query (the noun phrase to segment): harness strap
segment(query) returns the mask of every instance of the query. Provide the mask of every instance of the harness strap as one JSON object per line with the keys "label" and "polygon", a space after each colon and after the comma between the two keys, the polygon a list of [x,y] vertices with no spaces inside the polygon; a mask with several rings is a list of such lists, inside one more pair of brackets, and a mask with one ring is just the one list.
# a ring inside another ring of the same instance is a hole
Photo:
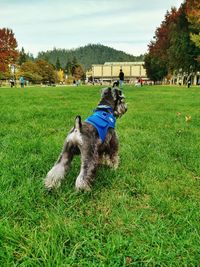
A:
{"label": "harness strap", "polygon": [[100,110],[102,110],[112,114],[114,113],[113,110],[114,109],[110,106],[106,105],[98,105],[96,109],[95,108],[94,112]]}

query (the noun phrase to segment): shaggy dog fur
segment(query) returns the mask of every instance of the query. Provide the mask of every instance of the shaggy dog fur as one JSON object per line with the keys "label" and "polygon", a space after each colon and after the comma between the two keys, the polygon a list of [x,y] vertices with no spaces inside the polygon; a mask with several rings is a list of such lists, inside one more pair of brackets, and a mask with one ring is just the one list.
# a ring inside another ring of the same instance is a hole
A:
{"label": "shaggy dog fur", "polygon": [[[111,167],[117,168],[119,160],[118,153],[118,139],[114,128],[109,128],[104,141],[101,140],[95,127],[91,124],[87,122],[81,122],[81,117],[77,116],[75,120],[75,124],[67,136],[61,153],[56,163],[48,173],[45,180],[45,187],[49,190],[59,187],[66,174],[70,169],[70,165],[74,155],[81,154],[81,167],[80,172],[76,180],[75,186],[77,190],[83,190],[87,191],[91,189],[91,185],[94,178],[97,167],[101,164],[106,164]],[[125,102],[125,98],[121,91],[117,88],[107,88],[102,90],[102,96],[96,110],[99,109],[109,113],[112,109],[112,114],[117,118],[122,116],[127,110],[127,106]]]}

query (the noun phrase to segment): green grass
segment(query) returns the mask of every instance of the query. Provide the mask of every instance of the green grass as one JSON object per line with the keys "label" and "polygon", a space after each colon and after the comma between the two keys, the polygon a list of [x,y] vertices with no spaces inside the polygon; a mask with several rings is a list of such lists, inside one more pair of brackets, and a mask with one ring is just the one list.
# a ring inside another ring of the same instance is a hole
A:
{"label": "green grass", "polygon": [[[60,189],[50,194],[43,188],[43,179],[59,155],[65,136],[72,126],[76,115],[80,113],[83,119],[90,115],[99,99],[100,87],[32,88],[18,89],[0,88],[0,266],[149,266],[200,266],[200,120],[199,116],[200,88],[187,88],[151,86],[141,88],[125,87],[124,91],[129,107],[127,114],[117,121],[117,130],[120,141],[120,165],[117,171],[103,167],[99,169],[91,193],[76,193],[74,187],[75,179],[79,172],[80,160],[77,156],[73,162],[71,171]],[[192,119],[189,123],[185,121],[185,115],[191,115]],[[182,113],[179,117],[176,112]]]}

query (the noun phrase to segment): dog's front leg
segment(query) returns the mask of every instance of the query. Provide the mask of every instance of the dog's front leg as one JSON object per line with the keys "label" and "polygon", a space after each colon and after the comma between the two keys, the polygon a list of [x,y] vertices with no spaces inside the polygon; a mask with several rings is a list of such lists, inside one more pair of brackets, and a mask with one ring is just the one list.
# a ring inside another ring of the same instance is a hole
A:
{"label": "dog's front leg", "polygon": [[90,186],[95,174],[98,163],[98,158],[97,147],[94,143],[93,145],[89,144],[89,145],[80,149],[81,151],[81,169],[79,174],[76,180],[76,185],[75,183],[76,190],[90,191]]}
{"label": "dog's front leg", "polygon": [[67,140],[66,139],[62,152],[57,161],[50,171],[48,173],[45,179],[45,187],[49,190],[54,189],[52,188],[57,188],[60,186],[61,182],[64,178],[66,172],[69,170],[71,162],[73,158],[74,154],[74,149],[72,144]]}
{"label": "dog's front leg", "polygon": [[109,153],[110,161],[110,166],[115,169],[117,169],[119,164],[119,157],[118,153],[119,149],[119,143],[118,138],[116,132],[114,132],[112,137],[110,141],[110,149]]}

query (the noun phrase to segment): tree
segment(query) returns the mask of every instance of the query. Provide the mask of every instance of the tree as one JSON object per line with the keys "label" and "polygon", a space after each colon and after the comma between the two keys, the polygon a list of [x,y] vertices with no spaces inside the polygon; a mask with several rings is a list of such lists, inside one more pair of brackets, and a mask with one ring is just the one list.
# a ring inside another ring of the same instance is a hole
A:
{"label": "tree", "polygon": [[177,70],[181,69],[185,72],[190,73],[192,68],[193,71],[198,69],[198,64],[196,59],[199,53],[199,50],[190,39],[190,26],[187,19],[186,14],[186,5],[182,4],[178,11],[178,16],[177,23],[173,25],[172,24],[172,29],[170,33],[170,46],[167,52],[168,56],[169,65],[169,69],[174,71]]}
{"label": "tree", "polygon": [[56,63],[55,67],[58,72],[61,68],[61,66],[59,58],[57,57]]}
{"label": "tree", "polygon": [[85,73],[81,65],[78,65],[74,68],[73,72],[73,76],[76,80],[80,80],[84,79],[85,75]]}
{"label": "tree", "polygon": [[56,74],[55,73],[54,68],[51,64],[44,60],[38,60],[37,59],[36,64],[39,70],[39,73],[42,77],[42,82],[46,83],[47,82],[51,83],[55,83],[56,78]]}
{"label": "tree", "polygon": [[27,80],[34,83],[41,82],[42,80],[42,76],[40,74],[40,69],[35,62],[29,61],[27,61],[23,63],[20,68],[18,74],[18,76],[22,76]]}
{"label": "tree", "polygon": [[149,78],[155,82],[155,81],[159,81],[163,79],[167,74],[168,72],[168,56],[167,52],[170,46],[170,33],[172,29],[172,25],[176,24],[177,20],[178,14],[177,10],[173,7],[170,12],[168,10],[167,12],[164,19],[159,27],[156,29],[154,39],[155,40],[151,41],[148,47],[148,54],[146,54],[144,59],[146,71]]}
{"label": "tree", "polygon": [[58,82],[61,82],[61,84],[64,80],[64,74],[63,70],[59,69],[61,70],[56,71],[57,77]]}
{"label": "tree", "polygon": [[76,69],[79,65],[76,57],[74,56],[73,61],[72,59],[71,73],[73,77]]}
{"label": "tree", "polygon": [[39,73],[40,71],[40,70],[36,63],[31,61],[26,61],[28,62],[25,62],[21,65],[20,70],[26,72]]}
{"label": "tree", "polygon": [[0,29],[0,71],[4,72],[8,70],[9,64],[14,64],[16,61],[18,57],[17,44],[14,34],[12,30],[7,28],[2,28],[4,29]]}
{"label": "tree", "polygon": [[147,75],[152,81],[157,82],[155,81],[160,81],[166,76],[168,71],[167,68],[166,64],[163,63],[158,56],[156,58],[156,56],[149,53],[150,54],[145,55],[145,65],[144,65],[146,69]]}
{"label": "tree", "polygon": [[112,61],[118,61],[116,62],[123,61],[127,62],[130,61],[143,61],[144,57],[143,55],[138,56],[134,56],[121,51],[116,50],[110,47],[99,44],[88,44],[88,45],[74,49],[59,49],[53,48],[55,49],[44,52],[40,52],[38,55],[38,59],[43,59],[47,61],[52,64],[56,65],[57,58],[59,58],[60,63],[62,68],[66,70],[65,66],[67,62],[72,62],[72,61],[75,56],[78,62],[78,63],[82,65],[84,69],[85,70],[90,69],[92,64],[104,64],[105,62]]}
{"label": "tree", "polygon": [[[200,52],[199,48],[191,41],[190,36],[190,28],[191,26],[187,18],[186,13],[186,3],[183,3],[178,10],[172,8],[170,12],[167,12],[164,20],[156,31],[155,34],[154,41],[151,41],[149,45],[148,53],[145,57],[145,67],[148,75],[152,80],[165,78],[163,75],[169,74],[176,72],[180,70],[190,75],[199,68],[199,64],[197,59]],[[194,0],[187,0],[190,1],[196,1]]]}
{"label": "tree", "polygon": [[71,75],[72,73],[72,62],[69,60],[68,59],[66,66],[65,65],[65,70],[67,74],[67,75]]}
{"label": "tree", "polygon": [[176,24],[177,23],[178,15],[176,8],[172,8],[170,12],[168,11],[167,10],[164,21],[162,21],[161,26],[157,28],[155,32],[154,41],[151,42],[149,46],[149,52],[159,57],[163,62],[167,63],[167,56],[166,51],[170,46],[170,33],[172,29],[172,25]]}
{"label": "tree", "polygon": [[194,34],[199,35],[200,27],[200,1],[198,0],[186,0],[186,15],[188,20],[190,24],[190,27],[191,31],[194,31]]}
{"label": "tree", "polygon": [[[190,24],[189,26],[190,30],[190,37],[191,41],[195,44],[196,47],[200,49],[200,1],[198,0],[186,0],[186,15],[188,20]],[[200,51],[198,57],[197,55],[197,59],[200,63]]]}
{"label": "tree", "polygon": [[19,65],[21,65],[25,62],[27,61],[27,57],[24,49],[23,46],[19,54],[19,61],[18,59]]}

